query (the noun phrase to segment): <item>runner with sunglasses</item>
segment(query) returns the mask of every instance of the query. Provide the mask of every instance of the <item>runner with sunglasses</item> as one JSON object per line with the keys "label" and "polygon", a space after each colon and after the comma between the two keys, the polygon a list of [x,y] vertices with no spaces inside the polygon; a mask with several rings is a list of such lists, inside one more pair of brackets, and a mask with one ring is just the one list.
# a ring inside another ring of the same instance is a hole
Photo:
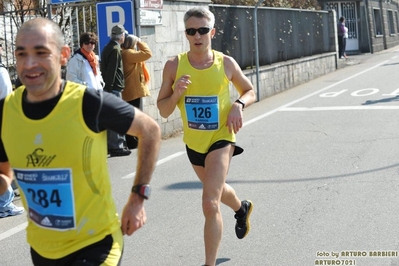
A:
{"label": "runner with sunglasses", "polygon": [[[237,237],[241,239],[247,235],[250,229],[249,219],[253,206],[252,202],[248,200],[240,200],[231,186],[225,183],[232,156],[242,153],[243,149],[236,145],[235,135],[243,125],[243,108],[255,102],[255,96],[252,84],[242,72],[236,61],[232,58],[211,48],[211,40],[215,33],[214,23],[215,19],[213,13],[205,8],[192,8],[186,12],[184,18],[186,38],[189,42],[190,50],[180,54],[166,62],[163,72],[163,79],[157,102],[158,108],[162,117],[167,118],[174,112],[176,106],[180,109],[183,125],[184,135],[183,139],[185,143],[188,156],[194,170],[203,185],[202,204],[203,213],[205,217],[204,237],[205,247],[205,265],[215,265],[222,234],[223,224],[220,206],[221,201],[235,211],[236,225],[235,229]],[[231,81],[241,97],[233,103],[230,102],[229,85]]]}

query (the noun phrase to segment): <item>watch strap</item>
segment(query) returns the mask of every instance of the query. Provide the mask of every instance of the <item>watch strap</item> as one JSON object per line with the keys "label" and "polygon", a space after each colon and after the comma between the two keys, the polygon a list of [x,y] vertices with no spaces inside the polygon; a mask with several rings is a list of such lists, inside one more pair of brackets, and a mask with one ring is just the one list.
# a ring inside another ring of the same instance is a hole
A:
{"label": "watch strap", "polygon": [[245,107],[245,103],[242,99],[238,99],[234,102],[241,104],[242,105],[242,109],[243,111]]}

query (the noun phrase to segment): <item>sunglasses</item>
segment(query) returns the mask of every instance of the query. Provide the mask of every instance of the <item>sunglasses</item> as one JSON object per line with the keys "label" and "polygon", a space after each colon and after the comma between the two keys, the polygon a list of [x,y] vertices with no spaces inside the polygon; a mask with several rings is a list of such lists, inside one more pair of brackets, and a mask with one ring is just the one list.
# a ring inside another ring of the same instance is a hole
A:
{"label": "sunglasses", "polygon": [[96,45],[96,42],[84,42],[85,45],[90,45],[88,44]]}
{"label": "sunglasses", "polygon": [[210,32],[211,28],[207,27],[202,27],[197,29],[193,28],[190,28],[185,30],[187,34],[187,35],[192,36],[194,36],[196,33],[197,32],[201,35],[202,35],[206,34]]}

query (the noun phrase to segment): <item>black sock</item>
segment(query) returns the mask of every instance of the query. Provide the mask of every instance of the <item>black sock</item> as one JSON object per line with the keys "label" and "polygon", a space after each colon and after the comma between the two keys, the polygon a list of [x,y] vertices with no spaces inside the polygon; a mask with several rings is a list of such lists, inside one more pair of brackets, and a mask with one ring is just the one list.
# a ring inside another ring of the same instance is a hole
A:
{"label": "black sock", "polygon": [[243,206],[243,204],[241,204],[241,206],[239,210],[235,211],[235,212],[238,217],[242,217],[244,216],[246,212]]}

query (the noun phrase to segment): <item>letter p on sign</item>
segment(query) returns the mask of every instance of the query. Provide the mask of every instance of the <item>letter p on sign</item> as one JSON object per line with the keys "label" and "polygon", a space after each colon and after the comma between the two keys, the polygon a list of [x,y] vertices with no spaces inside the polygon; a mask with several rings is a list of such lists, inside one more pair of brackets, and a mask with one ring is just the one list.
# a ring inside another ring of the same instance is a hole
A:
{"label": "letter p on sign", "polygon": [[112,27],[118,24],[124,25],[125,23],[125,13],[122,7],[118,6],[107,6],[106,9],[107,31],[107,35],[110,36]]}
{"label": "letter p on sign", "polygon": [[104,47],[110,40],[111,32],[112,27],[118,24],[122,24],[129,34],[134,34],[134,25],[135,19],[133,9],[133,1],[114,1],[112,2],[101,2],[96,4],[97,16],[97,27],[98,43],[99,55],[101,55],[101,52]]}

